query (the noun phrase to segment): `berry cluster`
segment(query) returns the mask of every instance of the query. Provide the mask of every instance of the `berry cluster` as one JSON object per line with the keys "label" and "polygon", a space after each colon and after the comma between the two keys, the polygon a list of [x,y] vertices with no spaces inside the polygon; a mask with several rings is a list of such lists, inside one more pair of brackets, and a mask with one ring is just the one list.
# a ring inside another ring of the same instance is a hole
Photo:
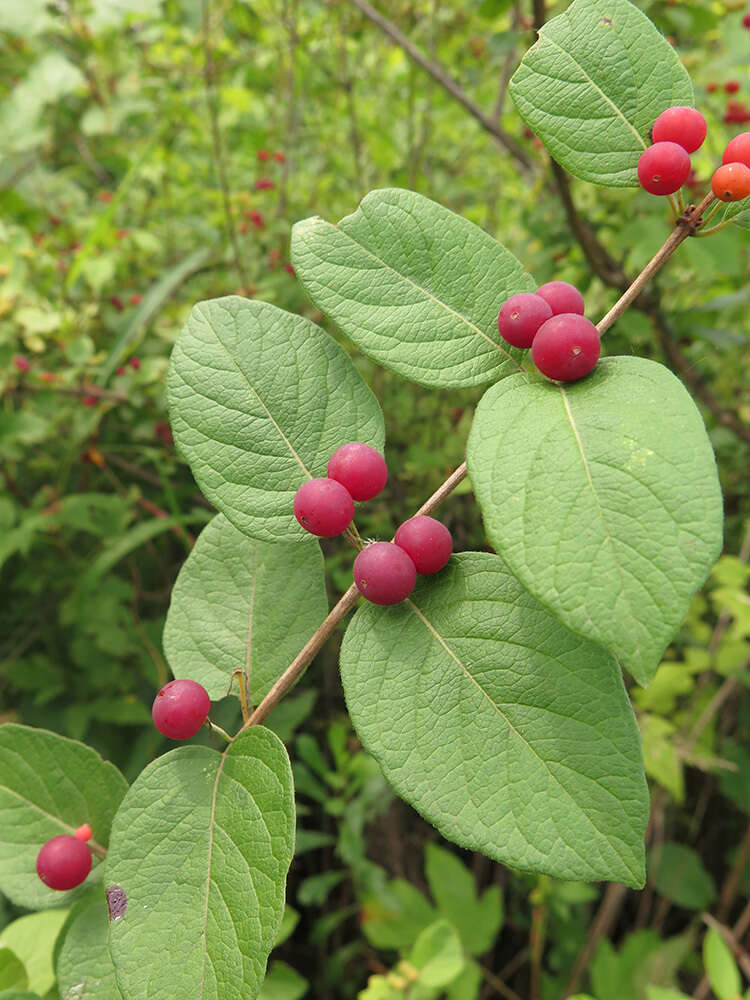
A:
{"label": "berry cluster", "polygon": [[296,519],[305,530],[319,537],[331,537],[341,534],[350,524],[354,516],[354,502],[372,499],[380,493],[387,480],[388,472],[384,457],[373,448],[360,442],[350,442],[335,451],[328,464],[327,477],[313,478],[302,484],[295,495],[294,512]]}
{"label": "berry cluster", "polygon": [[600,339],[596,326],[584,317],[584,299],[574,285],[561,281],[552,281],[543,285],[534,293],[519,293],[509,298],[501,307],[498,317],[498,330],[505,341],[513,346],[524,349],[531,348],[533,360],[539,370],[550,379],[567,382],[579,379],[590,373],[597,363],[600,352]]}
{"label": "berry cluster", "polygon": [[450,557],[453,545],[450,531],[440,522],[426,515],[418,515],[403,523],[396,532],[393,542],[375,542],[366,546],[356,557],[353,570],[355,583],[362,596],[371,603],[386,606],[401,602],[410,595],[416,583],[417,574],[430,575],[444,568]]}
{"label": "berry cluster", "polygon": [[687,180],[691,167],[689,154],[697,150],[705,140],[707,128],[705,117],[693,107],[676,106],[667,109],[656,119],[651,131],[652,145],[646,149],[640,157],[637,170],[640,183],[648,193],[662,196],[672,194],[681,188]]}
{"label": "berry cluster", "polygon": [[735,137],[727,144],[722,157],[722,165],[715,172],[712,179],[712,191],[718,199],[728,202],[741,200],[750,195],[750,132],[743,132]]}

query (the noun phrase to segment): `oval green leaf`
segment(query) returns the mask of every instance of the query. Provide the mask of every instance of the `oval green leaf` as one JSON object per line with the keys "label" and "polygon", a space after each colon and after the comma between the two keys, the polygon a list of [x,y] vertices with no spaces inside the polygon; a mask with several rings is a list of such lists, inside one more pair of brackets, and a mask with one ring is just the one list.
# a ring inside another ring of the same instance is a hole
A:
{"label": "oval green leaf", "polygon": [[217,516],[204,528],[175,582],[164,632],[164,650],[175,677],[187,677],[204,685],[213,700],[226,697],[233,671],[243,670],[248,678],[249,695],[253,705],[259,702],[327,615],[323,558],[318,545],[270,544],[251,539],[236,529],[222,514]]}
{"label": "oval green leaf", "polygon": [[311,540],[292,515],[295,491],[306,479],[325,475],[328,461],[335,448],[351,441],[361,441],[383,451],[384,427],[380,406],[344,350],[321,329],[308,320],[259,301],[229,296],[196,304],[176,341],[166,384],[173,436],[203,493],[242,532],[264,541]]}
{"label": "oval green leaf", "polygon": [[467,447],[469,473],[491,542],[526,588],[573,630],[607,648],[640,684],[647,684],[654,675],[663,652],[686,615],[691,600],[720,553],[722,542],[722,499],[713,453],[699,411],[680,381],[662,365],[637,357],[619,357],[603,360],[588,378],[561,387],[532,374],[514,375],[488,390],[477,408]]}
{"label": "oval green leaf", "polygon": [[546,146],[553,158],[575,176],[595,183],[615,187],[638,187],[636,168],[641,153],[650,144],[649,133],[657,116],[673,105],[694,105],[691,79],[672,47],[643,12],[627,0],[575,0],[565,12],[548,21],[514,73],[509,89],[522,118]]}
{"label": "oval green leaf", "polygon": [[74,894],[51,890],[40,881],[36,873],[36,857],[43,844],[54,836],[73,833],[84,822],[92,826],[94,841],[105,847],[108,841],[112,819],[127,789],[127,783],[115,766],[105,761],[90,747],[47,731],[9,723],[0,726],[0,890],[16,904],[33,910],[66,906]]}
{"label": "oval green leaf", "polygon": [[286,877],[293,853],[295,820],[291,767],[282,743],[266,728],[254,727],[240,734],[223,754],[193,745],[170,752],[147,767],[133,784],[115,819],[105,875],[110,900],[118,899],[116,918],[110,921],[109,944],[119,987],[127,1000],[146,1000],[155,996],[188,997],[194,1000],[251,1000],[257,996],[283,915]]}
{"label": "oval green leaf", "polygon": [[60,995],[64,1000],[90,997],[96,1000],[122,1000],[122,995],[117,986],[114,966],[108,949],[108,907],[102,890],[99,886],[96,892],[89,893],[72,907],[68,921],[63,931],[63,941],[58,953],[56,967]]}
{"label": "oval green leaf", "polygon": [[334,225],[316,216],[295,224],[292,235],[292,257],[297,276],[315,304],[347,334],[367,356],[416,383],[437,387],[461,387],[486,383],[516,369],[523,352],[511,348],[500,339],[496,324],[501,301],[517,292],[535,290],[535,282],[508,250],[477,226],[418,193],[395,188],[372,191],[364,198],[356,212]]}
{"label": "oval green leaf", "polygon": [[571,633],[521,587],[498,556],[467,552],[454,557],[438,576],[420,581],[410,600],[386,610],[369,604],[359,609],[347,630],[341,652],[341,671],[349,712],[363,744],[375,756],[395,789],[448,839],[520,870],[542,872],[564,879],[611,879],[642,887],[644,879],[644,832],[648,814],[648,798],[637,727],[616,662],[604,650]]}

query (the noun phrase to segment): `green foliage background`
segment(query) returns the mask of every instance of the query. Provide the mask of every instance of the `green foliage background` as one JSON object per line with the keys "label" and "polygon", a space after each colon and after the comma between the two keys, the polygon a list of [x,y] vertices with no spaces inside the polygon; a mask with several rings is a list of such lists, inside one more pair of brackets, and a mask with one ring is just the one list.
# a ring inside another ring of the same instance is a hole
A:
{"label": "green foliage background", "polygon": [[[290,271],[291,224],[314,214],[333,221],[351,212],[369,189],[387,186],[414,188],[483,227],[506,245],[539,283],[555,278],[576,282],[594,319],[605,313],[618,294],[594,274],[567,220],[543,147],[527,132],[504,88],[510,72],[533,39],[531,3],[387,0],[379,8],[521,144],[536,168],[526,174],[443,89],[346,1],[78,0],[49,9],[41,0],[11,1],[0,12],[0,716],[85,740],[134,779],[167,746],[150,724],[150,700],[169,675],[161,650],[164,620],[175,575],[211,513],[171,443],[163,387],[170,347],[196,301],[237,291],[324,323]],[[747,840],[750,611],[747,603],[750,316],[748,233],[733,226],[708,240],[688,239],[658,279],[665,326],[632,309],[605,338],[606,353],[647,356],[669,364],[697,396],[716,452],[725,496],[726,550],[649,688],[633,692],[654,799],[650,881],[643,894],[628,893],[579,981],[598,999],[647,997],[647,988],[697,982],[702,967],[690,954],[704,907],[729,922],[742,912],[733,901],[722,911],[722,893]],[[278,997],[313,996],[352,997],[402,958],[425,968],[437,940],[448,955],[454,939],[436,921],[447,918],[469,960],[452,997],[494,996],[491,976],[502,975],[522,997],[537,988],[550,1000],[568,983],[603,893],[591,886],[516,875],[484,858],[447,850],[407,806],[392,799],[374,761],[358,746],[344,713],[334,648],[329,648],[270,721],[291,751],[301,816],[284,933],[273,970]],[[381,370],[345,344],[384,408],[390,484],[358,521],[363,536],[386,537],[461,461],[479,389],[428,391]],[[694,158],[697,202],[727,140],[742,127],[724,123],[728,101],[748,95],[746,4],[725,2],[667,3],[638,3],[675,44],[695,83],[697,105],[709,118],[708,142]],[[571,188],[580,215],[628,274],[635,274],[662,242],[668,227],[664,204],[638,190],[610,190],[574,181]],[[468,484],[441,512],[459,550],[489,547]],[[350,584],[351,554],[335,540],[324,544],[332,600]],[[12,960],[25,946],[13,941],[1,983],[58,995],[48,976],[24,982]],[[396,985],[373,982],[369,996],[401,996]],[[67,938],[66,975],[75,969],[75,938]],[[231,725],[234,708],[225,701],[216,718]],[[0,926],[21,915],[5,903]],[[35,939],[52,947],[59,926]],[[722,88],[732,78],[741,86],[732,98]],[[750,887],[741,870],[735,898]]]}

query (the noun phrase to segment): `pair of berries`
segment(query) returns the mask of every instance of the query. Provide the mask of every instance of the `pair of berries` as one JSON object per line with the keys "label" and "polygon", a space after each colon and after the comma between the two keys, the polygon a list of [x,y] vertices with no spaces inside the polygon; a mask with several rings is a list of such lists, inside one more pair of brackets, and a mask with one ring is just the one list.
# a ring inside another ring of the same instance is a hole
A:
{"label": "pair of berries", "polygon": [[426,515],[418,515],[403,523],[398,529],[392,542],[375,542],[365,547],[356,557],[353,570],[355,584],[363,597],[370,602],[383,606],[393,605],[406,599],[413,591],[418,573],[426,575],[436,573],[446,565],[452,552],[452,537],[450,531],[440,522]]}
{"label": "pair of berries", "polygon": [[294,512],[296,519],[305,530],[319,537],[331,537],[341,534],[354,518],[354,502],[372,499],[380,493],[389,477],[384,457],[375,449],[360,442],[351,442],[336,450],[328,463],[327,477],[313,478],[302,484],[295,495]]}
{"label": "pair of berries", "polygon": [[87,823],[75,830],[75,835],[59,835],[46,842],[37,855],[36,868],[40,880],[51,889],[63,891],[72,889],[81,884],[89,874],[92,864],[91,852],[86,842],[91,838],[93,831]]}
{"label": "pair of berries", "polygon": [[707,127],[705,117],[693,107],[676,106],[667,109],[656,119],[651,131],[652,145],[645,150],[639,160],[637,171],[639,180],[644,189],[650,193],[662,196],[673,194],[687,181],[691,167],[689,155],[701,146],[706,136]]}
{"label": "pair of berries", "polygon": [[579,379],[590,373],[598,361],[601,346],[598,332],[594,324],[584,318],[584,299],[574,285],[561,281],[553,281],[543,285],[534,293],[518,293],[507,300],[501,308],[498,317],[498,329],[504,340],[513,346],[525,349],[531,347],[533,360],[539,370],[550,379],[567,382]]}
{"label": "pair of berries", "polygon": [[726,202],[738,201],[750,196],[750,132],[743,132],[732,139],[727,145],[722,156],[722,166],[715,171],[712,180],[712,190],[717,198]]}

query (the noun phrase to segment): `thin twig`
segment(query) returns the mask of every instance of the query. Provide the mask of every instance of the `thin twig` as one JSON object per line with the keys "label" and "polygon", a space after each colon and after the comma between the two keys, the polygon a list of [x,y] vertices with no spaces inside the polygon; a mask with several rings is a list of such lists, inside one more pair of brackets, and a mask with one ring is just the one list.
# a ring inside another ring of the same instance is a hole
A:
{"label": "thin twig", "polygon": [[[748,902],[742,912],[732,929],[732,934],[735,940],[739,941],[743,939],[745,934],[750,926],[750,902]],[[705,1000],[711,989],[708,977],[704,975],[691,996],[696,1000]]]}
{"label": "thin twig", "polygon": [[605,891],[601,903],[594,919],[590,926],[587,938],[577,957],[564,993],[563,998],[577,992],[583,975],[589,967],[592,958],[601,938],[609,936],[612,928],[618,917],[626,898],[628,890],[626,886],[619,883],[609,883]]}
{"label": "thin twig", "polygon": [[348,0],[355,6],[385,34],[389,36],[413,61],[433,77],[455,100],[463,106],[492,137],[514,157],[524,173],[532,173],[536,166],[518,142],[477,105],[439,63],[430,59],[405,36],[396,25],[387,19],[366,0]]}
{"label": "thin twig", "polygon": [[724,921],[728,916],[736,895],[739,884],[745,869],[750,861],[750,826],[748,826],[740,846],[734,863],[723,884],[720,897],[720,902],[717,914],[719,920]]}
{"label": "thin twig", "polygon": [[479,968],[484,979],[495,991],[507,1000],[521,1000],[520,996],[501,979],[488,970],[483,965],[479,964]]}

